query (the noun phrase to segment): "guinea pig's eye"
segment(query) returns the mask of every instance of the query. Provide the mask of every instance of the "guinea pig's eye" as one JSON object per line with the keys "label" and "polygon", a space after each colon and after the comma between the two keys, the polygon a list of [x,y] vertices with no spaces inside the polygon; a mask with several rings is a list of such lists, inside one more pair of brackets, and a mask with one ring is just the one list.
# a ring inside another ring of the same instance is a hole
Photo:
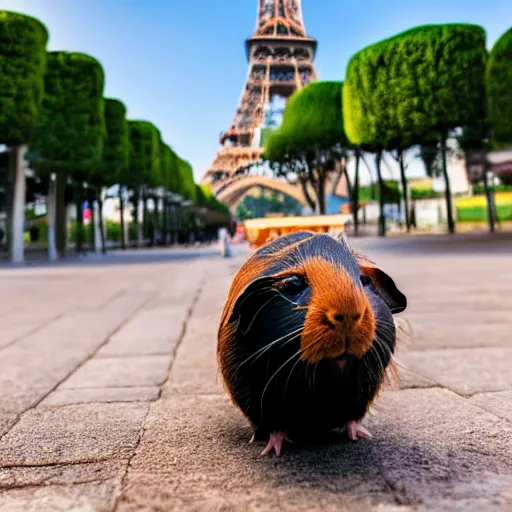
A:
{"label": "guinea pig's eye", "polygon": [[294,276],[289,276],[285,278],[281,281],[282,290],[288,293],[299,293],[307,287],[307,283],[303,276],[296,275],[292,275]]}
{"label": "guinea pig's eye", "polygon": [[369,277],[365,275],[361,275],[360,279],[361,281],[362,286],[365,287],[371,285],[371,280]]}

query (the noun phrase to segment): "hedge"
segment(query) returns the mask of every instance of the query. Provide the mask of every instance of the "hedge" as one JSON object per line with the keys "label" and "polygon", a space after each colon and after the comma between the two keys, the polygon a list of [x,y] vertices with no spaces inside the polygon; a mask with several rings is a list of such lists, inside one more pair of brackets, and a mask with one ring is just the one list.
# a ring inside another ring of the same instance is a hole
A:
{"label": "hedge", "polygon": [[9,146],[16,146],[28,143],[33,136],[37,123],[44,91],[44,75],[46,63],[46,46],[48,39],[48,32],[44,25],[34,18],[17,13],[4,11],[0,11],[0,124],[1,138],[0,142]]}
{"label": "hedge", "polygon": [[161,163],[163,180],[165,188],[169,191],[178,194],[180,187],[179,171],[178,166],[178,157],[169,145],[162,142],[161,147]]}
{"label": "hedge", "polygon": [[467,24],[443,24],[417,27],[365,48],[353,56],[349,62],[343,91],[344,105],[344,127],[350,141],[357,145],[378,145],[385,148],[400,146],[404,147],[431,139],[433,134],[441,134],[457,126],[469,126],[485,117],[485,105],[482,99],[485,94],[484,76],[487,54],[485,44],[485,32],[481,27]]}
{"label": "hedge", "polygon": [[106,136],[103,99],[104,73],[101,64],[92,57],[81,53],[59,52],[49,52],[47,58],[47,67],[45,77],[45,92],[41,113],[34,143],[31,147],[38,168],[52,171],[61,170],[80,176],[76,179],[86,179],[87,174],[98,165],[103,155],[104,140]]}
{"label": "hedge", "polygon": [[193,170],[190,164],[186,161],[178,157],[177,162],[178,172],[180,185],[179,190],[179,194],[188,200],[195,202],[196,200],[196,186],[193,175]]}
{"label": "hedge", "polygon": [[102,175],[101,177],[104,184],[108,186],[122,182],[130,162],[130,142],[128,122],[126,118],[126,107],[122,102],[116,99],[105,98],[104,104],[106,135],[103,158]]}
{"label": "hedge", "polygon": [[486,74],[486,78],[488,105],[488,119],[490,124],[492,140],[497,147],[508,146],[512,146],[512,28],[510,28],[495,44],[490,54]]}
{"label": "hedge", "polygon": [[279,132],[290,137],[297,146],[306,150],[315,147],[322,149],[329,149],[338,144],[346,145],[347,141],[343,128],[342,95],[342,82],[325,81],[312,83],[297,92],[288,100]]}
{"label": "hedge", "polygon": [[160,150],[161,138],[159,130],[151,123],[146,121],[135,120],[129,121],[130,143],[130,164],[127,176],[126,185],[135,186],[145,185],[151,187],[160,185],[162,181],[161,168],[161,157]]}

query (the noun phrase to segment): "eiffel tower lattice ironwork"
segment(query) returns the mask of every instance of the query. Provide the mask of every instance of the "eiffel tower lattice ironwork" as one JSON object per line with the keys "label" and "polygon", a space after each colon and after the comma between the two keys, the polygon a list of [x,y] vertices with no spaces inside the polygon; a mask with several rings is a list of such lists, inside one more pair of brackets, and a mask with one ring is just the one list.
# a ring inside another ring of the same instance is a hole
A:
{"label": "eiffel tower lattice ironwork", "polygon": [[263,153],[262,136],[270,103],[275,96],[288,99],[292,94],[318,78],[313,64],[317,45],[317,41],[307,35],[303,20],[301,0],[258,0],[258,11],[256,31],[246,42],[246,47],[249,69],[247,77],[231,127],[220,136],[221,146],[213,163],[203,178],[203,182],[212,184],[214,192],[236,176],[243,175],[251,164],[259,161]]}

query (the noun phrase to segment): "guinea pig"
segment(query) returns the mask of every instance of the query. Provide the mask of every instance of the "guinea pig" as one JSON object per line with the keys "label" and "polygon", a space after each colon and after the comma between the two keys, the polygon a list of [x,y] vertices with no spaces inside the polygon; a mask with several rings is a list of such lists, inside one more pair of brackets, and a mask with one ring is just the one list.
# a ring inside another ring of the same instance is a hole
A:
{"label": "guinea pig", "polygon": [[379,391],[391,362],[396,343],[396,331],[393,315],[406,310],[407,300],[390,277],[367,259],[353,251],[344,235],[338,237],[302,231],[278,238],[256,251],[239,270],[234,278],[222,313],[218,336],[217,354],[220,371],[226,388],[233,402],[238,406],[254,427],[253,439],[266,439],[268,443],[261,456],[274,451],[280,456],[283,442],[313,439],[335,429],[345,429],[351,440],[372,436],[360,424]]}

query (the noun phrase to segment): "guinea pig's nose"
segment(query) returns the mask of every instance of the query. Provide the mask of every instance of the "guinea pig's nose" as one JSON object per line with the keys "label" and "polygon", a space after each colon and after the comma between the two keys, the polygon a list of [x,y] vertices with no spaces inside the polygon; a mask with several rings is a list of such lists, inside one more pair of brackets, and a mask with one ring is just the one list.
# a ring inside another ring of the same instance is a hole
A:
{"label": "guinea pig's nose", "polygon": [[325,313],[325,323],[334,328],[338,326],[344,326],[346,327],[351,326],[360,319],[361,315],[358,313],[349,312],[351,313],[344,313],[334,310],[330,310]]}

